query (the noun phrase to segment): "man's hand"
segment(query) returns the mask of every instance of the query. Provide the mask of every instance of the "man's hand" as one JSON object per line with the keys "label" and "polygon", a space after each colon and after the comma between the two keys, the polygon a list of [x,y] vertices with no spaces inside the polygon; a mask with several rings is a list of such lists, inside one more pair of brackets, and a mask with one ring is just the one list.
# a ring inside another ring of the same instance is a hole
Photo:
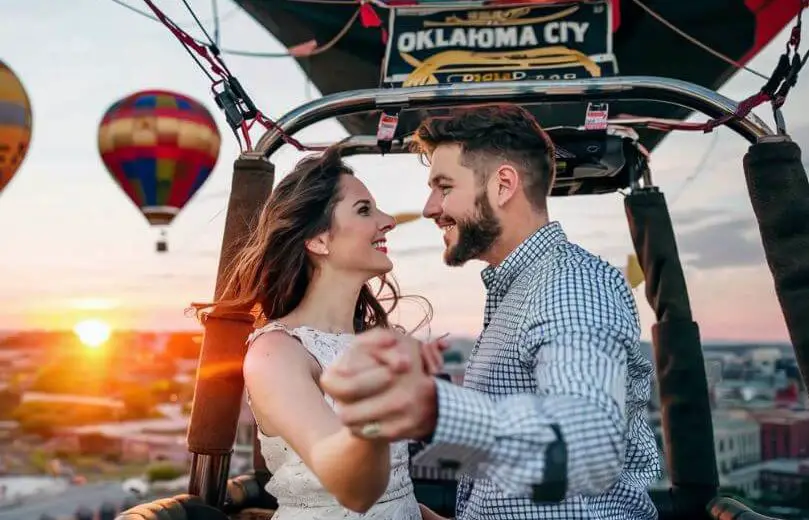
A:
{"label": "man's hand", "polygon": [[441,372],[443,365],[443,352],[447,349],[449,345],[444,339],[445,335],[426,343],[421,343],[421,357],[423,361],[424,370],[431,375],[435,375]]}
{"label": "man's hand", "polygon": [[437,416],[436,390],[434,378],[427,372],[435,367],[435,359],[429,362],[422,357],[423,350],[434,353],[443,347],[437,342],[431,346],[424,346],[413,338],[389,330],[375,329],[358,335],[354,342],[340,358],[323,372],[320,382],[324,392],[333,397],[338,405],[338,416],[357,435],[388,440],[419,439],[429,436],[434,430]]}

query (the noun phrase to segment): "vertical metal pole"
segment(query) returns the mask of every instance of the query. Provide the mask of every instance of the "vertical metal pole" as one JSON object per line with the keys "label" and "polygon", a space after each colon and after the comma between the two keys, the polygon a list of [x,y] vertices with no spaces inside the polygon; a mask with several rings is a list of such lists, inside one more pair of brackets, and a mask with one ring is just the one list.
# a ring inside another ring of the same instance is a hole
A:
{"label": "vertical metal pole", "polygon": [[[199,362],[188,436],[188,447],[192,454],[189,493],[200,497],[209,505],[222,508],[225,498],[231,453],[235,438],[243,390],[242,365],[247,337],[254,324],[249,309],[241,313],[218,314],[215,310],[204,322],[205,331]],[[231,192],[229,200],[216,281],[215,298],[220,299],[223,295],[232,261],[247,237],[270,193],[274,182],[274,166],[260,154],[248,153],[235,160]]]}

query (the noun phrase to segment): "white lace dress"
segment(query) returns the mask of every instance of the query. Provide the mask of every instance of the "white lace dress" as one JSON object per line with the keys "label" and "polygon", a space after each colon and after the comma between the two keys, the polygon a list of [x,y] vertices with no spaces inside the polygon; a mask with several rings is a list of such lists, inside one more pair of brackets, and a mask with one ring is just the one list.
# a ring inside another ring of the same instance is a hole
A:
{"label": "white lace dress", "polygon": [[[323,487],[316,476],[312,473],[302,460],[282,438],[267,436],[258,431],[262,455],[272,476],[265,489],[278,500],[279,506],[272,520],[333,520],[342,519],[385,520],[421,520],[421,514],[414,494],[409,472],[409,459],[407,442],[398,442],[391,444],[391,473],[388,488],[378,502],[367,513],[361,514],[345,509]],[[332,363],[353,338],[350,334],[327,333],[307,327],[288,328],[280,323],[273,322],[253,332],[248,340],[248,347],[260,335],[269,331],[282,330],[297,338],[324,368]],[[334,409],[334,401],[325,395],[326,402]]]}

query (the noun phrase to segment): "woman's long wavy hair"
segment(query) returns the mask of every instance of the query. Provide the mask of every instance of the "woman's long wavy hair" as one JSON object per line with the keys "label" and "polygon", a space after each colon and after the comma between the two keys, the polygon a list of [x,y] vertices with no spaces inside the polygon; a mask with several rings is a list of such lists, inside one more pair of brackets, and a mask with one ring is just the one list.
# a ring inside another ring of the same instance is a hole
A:
{"label": "woman's long wavy hair", "polygon": [[[256,226],[244,247],[233,261],[221,300],[214,304],[217,311],[250,310],[257,315],[257,324],[286,316],[300,304],[306,292],[315,267],[305,248],[305,242],[331,229],[335,207],[340,200],[340,180],[342,175],[354,175],[353,170],[341,159],[339,146],[332,146],[322,153],[306,157],[296,164],[293,170],[279,182],[264,206]],[[378,290],[374,291],[368,281],[363,285],[356,303],[354,315],[355,332],[359,332],[375,327],[391,327],[388,317],[400,300],[399,290],[391,276],[382,276]],[[382,305],[382,301],[391,303],[386,309]]]}

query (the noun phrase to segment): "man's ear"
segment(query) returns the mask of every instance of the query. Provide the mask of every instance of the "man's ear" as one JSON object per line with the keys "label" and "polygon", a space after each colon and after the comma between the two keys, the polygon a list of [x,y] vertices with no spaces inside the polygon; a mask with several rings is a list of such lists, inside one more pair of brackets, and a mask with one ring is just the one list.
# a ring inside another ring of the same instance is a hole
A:
{"label": "man's ear", "polygon": [[329,243],[327,233],[324,232],[311,239],[305,240],[305,246],[308,251],[313,254],[321,256],[325,256],[329,254],[329,249],[328,247]]}
{"label": "man's ear", "polygon": [[498,207],[504,206],[507,202],[513,198],[517,191],[521,189],[521,180],[517,171],[510,165],[506,164],[500,166],[492,176],[492,180],[495,190],[495,197]]}

